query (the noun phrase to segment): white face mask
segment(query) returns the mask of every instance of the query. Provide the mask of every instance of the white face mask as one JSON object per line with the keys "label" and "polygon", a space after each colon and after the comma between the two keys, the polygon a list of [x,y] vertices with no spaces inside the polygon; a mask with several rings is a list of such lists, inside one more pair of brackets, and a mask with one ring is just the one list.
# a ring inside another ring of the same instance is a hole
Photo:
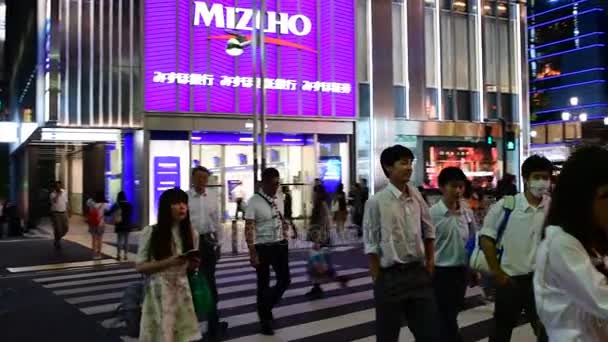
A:
{"label": "white face mask", "polygon": [[547,194],[550,188],[551,184],[549,180],[532,180],[528,183],[528,187],[531,194],[537,198],[541,198],[543,195]]}

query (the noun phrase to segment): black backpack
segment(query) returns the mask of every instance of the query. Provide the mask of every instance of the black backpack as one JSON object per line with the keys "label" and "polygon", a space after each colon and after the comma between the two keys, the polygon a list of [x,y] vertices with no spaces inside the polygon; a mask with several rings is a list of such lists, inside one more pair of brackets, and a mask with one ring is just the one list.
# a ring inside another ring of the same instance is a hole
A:
{"label": "black backpack", "polygon": [[128,336],[138,338],[140,331],[140,325],[142,313],[142,307],[144,296],[145,281],[144,280],[134,283],[128,286],[124,292],[120,304],[116,310],[116,316],[119,322],[123,322],[126,326]]}

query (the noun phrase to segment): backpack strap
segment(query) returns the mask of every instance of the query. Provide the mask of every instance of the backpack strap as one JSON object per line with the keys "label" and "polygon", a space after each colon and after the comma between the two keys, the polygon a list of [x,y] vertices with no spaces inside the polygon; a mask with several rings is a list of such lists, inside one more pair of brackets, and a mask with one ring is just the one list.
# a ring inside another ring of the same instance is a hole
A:
{"label": "backpack strap", "polygon": [[503,202],[503,207],[504,213],[503,218],[498,228],[496,241],[497,245],[500,242],[508,224],[509,219],[512,213],[515,208],[515,196],[505,196]]}

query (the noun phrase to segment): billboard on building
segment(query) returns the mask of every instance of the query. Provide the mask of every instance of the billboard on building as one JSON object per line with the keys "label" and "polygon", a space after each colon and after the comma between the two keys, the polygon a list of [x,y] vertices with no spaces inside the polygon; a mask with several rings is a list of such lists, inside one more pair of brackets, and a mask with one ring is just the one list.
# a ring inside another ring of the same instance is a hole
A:
{"label": "billboard on building", "polygon": [[253,79],[252,27],[265,28],[266,92],[267,113],[271,115],[355,117],[357,111],[355,43],[355,0],[268,0],[266,14],[256,18],[251,0],[146,0],[144,22],[144,77],[145,83],[144,106],[146,111],[165,112],[252,114],[253,108],[254,90],[262,86],[259,78]]}

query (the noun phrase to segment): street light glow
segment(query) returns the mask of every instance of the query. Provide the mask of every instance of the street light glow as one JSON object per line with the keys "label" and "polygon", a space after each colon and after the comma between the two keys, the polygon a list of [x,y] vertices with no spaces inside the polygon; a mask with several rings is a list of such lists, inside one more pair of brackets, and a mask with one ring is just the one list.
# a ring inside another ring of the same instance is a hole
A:
{"label": "street light glow", "polygon": [[588,117],[587,113],[581,113],[579,116],[579,120],[582,122],[586,122],[588,118]]}
{"label": "street light glow", "polygon": [[571,97],[569,101],[570,105],[573,106],[577,106],[579,103],[579,98],[577,97]]}
{"label": "street light glow", "polygon": [[533,130],[530,132],[530,136],[533,138],[536,138],[538,134],[537,131]]}
{"label": "street light glow", "polygon": [[570,112],[562,112],[561,116],[563,121],[569,121],[571,119],[571,115]]}

